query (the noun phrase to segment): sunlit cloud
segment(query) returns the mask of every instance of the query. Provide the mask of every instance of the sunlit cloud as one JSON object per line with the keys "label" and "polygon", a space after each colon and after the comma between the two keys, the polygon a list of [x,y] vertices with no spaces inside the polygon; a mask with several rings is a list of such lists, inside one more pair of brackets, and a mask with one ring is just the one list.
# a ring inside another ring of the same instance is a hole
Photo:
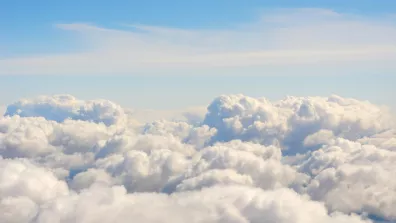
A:
{"label": "sunlit cloud", "polygon": [[82,100],[69,95],[54,95],[20,100],[8,105],[6,114],[0,118],[0,211],[0,218],[12,222],[82,222],[127,222],[135,218],[142,222],[157,222],[166,219],[176,222],[261,222],[264,218],[271,222],[345,222],[368,223],[367,217],[391,222],[396,220],[396,182],[395,178],[396,158],[396,128],[392,121],[394,117],[389,111],[369,102],[334,95],[327,97],[287,97],[279,101],[271,101],[265,98],[255,98],[243,95],[222,95],[213,99],[202,119],[171,120],[163,119],[146,122],[130,110],[104,99],[96,100]]}

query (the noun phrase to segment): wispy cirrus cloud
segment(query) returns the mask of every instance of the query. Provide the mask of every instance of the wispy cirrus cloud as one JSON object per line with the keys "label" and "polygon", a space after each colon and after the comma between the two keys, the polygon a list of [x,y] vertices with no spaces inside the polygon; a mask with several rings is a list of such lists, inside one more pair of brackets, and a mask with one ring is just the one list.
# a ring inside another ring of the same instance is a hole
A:
{"label": "wispy cirrus cloud", "polygon": [[107,28],[95,25],[82,23],[57,24],[56,28],[75,32],[77,38],[90,44],[90,48],[82,52],[74,53],[57,53],[46,55],[4,59],[0,60],[0,74],[64,74],[163,73],[180,71],[184,73],[193,72],[197,69],[227,69],[231,70],[237,67],[256,67],[259,73],[271,72],[285,65],[296,68],[323,67],[331,67],[336,65],[344,69],[357,69],[378,68],[392,70],[396,69],[393,62],[396,58],[396,20],[390,16],[372,17],[351,15],[324,9],[289,9],[266,11],[255,23],[239,25],[231,29],[184,29],[139,25],[127,25],[121,29]]}

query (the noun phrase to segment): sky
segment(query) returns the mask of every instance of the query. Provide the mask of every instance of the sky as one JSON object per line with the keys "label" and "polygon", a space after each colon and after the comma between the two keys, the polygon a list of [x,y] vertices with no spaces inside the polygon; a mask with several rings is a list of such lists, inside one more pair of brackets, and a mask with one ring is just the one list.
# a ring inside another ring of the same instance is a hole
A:
{"label": "sky", "polygon": [[296,0],[258,1],[252,0],[148,1],[99,1],[84,0],[54,1],[0,1],[0,120],[0,221],[20,223],[76,223],[139,222],[244,223],[270,222],[293,223],[396,223],[396,58],[396,0]]}
{"label": "sky", "polygon": [[275,100],[290,95],[317,95],[326,96],[334,94],[366,100],[396,108],[394,97],[396,93],[392,84],[396,82],[396,2],[391,0],[373,1],[368,0],[336,1],[205,1],[199,1],[32,1],[3,1],[0,8],[0,102],[3,106],[21,98],[31,97],[43,94],[71,94],[84,99],[104,98],[113,100],[126,107],[168,109],[205,105],[214,97],[221,94],[238,93],[254,96],[260,96]]}

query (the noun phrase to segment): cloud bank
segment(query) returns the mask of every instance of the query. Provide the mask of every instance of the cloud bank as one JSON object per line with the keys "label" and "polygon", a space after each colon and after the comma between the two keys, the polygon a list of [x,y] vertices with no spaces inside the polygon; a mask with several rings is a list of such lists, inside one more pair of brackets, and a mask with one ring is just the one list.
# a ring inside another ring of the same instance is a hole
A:
{"label": "cloud bank", "polygon": [[[109,28],[87,23],[78,23],[56,24],[55,28],[68,32],[74,32],[77,36],[72,41],[82,42],[88,48],[70,53],[54,52],[50,54],[35,54],[25,57],[4,58],[0,60],[0,74],[125,74],[159,74],[192,73],[206,69],[229,73],[239,67],[252,67],[255,73],[261,75],[280,72],[285,65],[298,69],[302,72],[324,73],[329,68],[333,74],[352,69],[362,71],[369,69],[393,70],[395,67],[393,62],[396,58],[396,22],[394,17],[385,15],[366,16],[342,13],[326,9],[284,9],[266,11],[254,21],[241,25],[233,25],[233,28],[204,29],[187,29],[153,26],[137,24],[127,25],[117,28]],[[341,67],[338,71],[334,71],[334,65]]]}
{"label": "cloud bank", "polygon": [[21,100],[9,105],[4,115],[0,120],[0,219],[5,222],[128,222],[132,220],[139,222],[303,222],[394,222],[396,205],[396,130],[393,116],[386,110],[368,102],[333,95],[328,97],[289,97],[275,102],[262,98],[254,98],[242,95],[222,95],[216,98],[208,105],[207,112],[203,120],[158,120],[146,123],[136,121],[128,110],[110,101],[104,100],[80,100],[68,95],[55,95]]}

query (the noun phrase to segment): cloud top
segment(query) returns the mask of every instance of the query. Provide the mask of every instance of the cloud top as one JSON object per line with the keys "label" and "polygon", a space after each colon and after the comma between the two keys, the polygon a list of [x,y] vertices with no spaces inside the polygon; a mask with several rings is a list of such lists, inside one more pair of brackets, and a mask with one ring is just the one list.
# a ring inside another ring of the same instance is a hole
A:
{"label": "cloud top", "polygon": [[396,197],[396,177],[394,172],[396,160],[396,128],[391,122],[392,116],[388,111],[368,102],[333,95],[328,97],[290,97],[277,101],[240,95],[220,95],[209,104],[205,118],[200,122],[159,120],[139,125],[131,124],[131,113],[112,102],[104,100],[81,101],[67,94],[20,100],[8,106],[6,115],[0,118],[0,218],[8,222],[127,222],[133,219],[140,222],[161,222],[165,220],[173,222],[281,222],[356,222],[395,221]]}
{"label": "cloud top", "polygon": [[55,95],[51,97],[42,96],[37,98],[32,101],[26,100],[20,100],[8,106],[4,115],[9,116],[17,115],[23,117],[43,117],[48,120],[53,120],[61,123],[67,119],[87,121],[98,123],[102,122],[107,125],[111,125],[116,123],[125,116],[123,109],[119,105],[107,100],[95,100],[87,101],[79,100],[70,95]]}

